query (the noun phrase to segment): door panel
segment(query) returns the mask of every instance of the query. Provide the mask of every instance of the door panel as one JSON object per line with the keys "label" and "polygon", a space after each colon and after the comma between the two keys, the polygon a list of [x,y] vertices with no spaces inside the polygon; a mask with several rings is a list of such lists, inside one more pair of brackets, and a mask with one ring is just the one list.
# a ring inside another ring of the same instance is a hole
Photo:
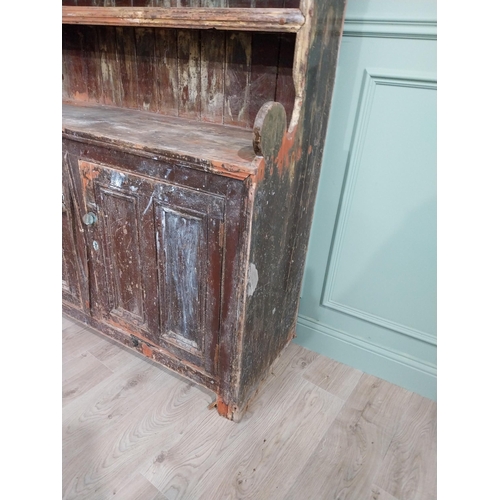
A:
{"label": "door panel", "polygon": [[205,360],[206,371],[212,371],[219,324],[220,296],[222,267],[222,248],[221,243],[223,234],[224,198],[177,186],[161,184],[157,186],[155,201],[155,215],[157,231],[159,280],[161,297],[160,319],[161,342],[165,347],[179,349]]}
{"label": "door panel", "polygon": [[69,172],[66,155],[63,153],[62,174],[62,297],[64,301],[80,309],[84,309],[85,303],[84,299],[86,290],[85,283],[81,281],[86,281],[86,273],[82,263],[79,258],[77,250],[78,247],[77,242],[78,223],[75,217],[74,199],[70,187],[70,181]]}
{"label": "door panel", "polygon": [[148,202],[153,192],[153,181],[142,177],[130,175],[116,170],[80,160],[79,165],[82,182],[84,202],[87,215],[93,213],[97,216],[96,222],[86,227],[88,237],[91,266],[94,274],[95,291],[91,295],[92,314],[97,318],[158,345],[158,298],[155,266],[156,256],[154,233],[154,223],[151,210],[148,210]]}
{"label": "door panel", "polygon": [[96,290],[92,302],[93,315],[102,321],[145,339],[168,350],[178,358],[189,362],[209,373],[215,373],[214,359],[219,327],[220,296],[222,263],[221,230],[223,232],[224,198],[141,176],[122,172],[117,169],[80,160],[79,165],[86,211],[97,214],[96,222],[87,227]]}
{"label": "door panel", "polygon": [[96,186],[99,205],[104,213],[103,227],[107,265],[110,275],[111,294],[109,298],[112,310],[128,316],[130,320],[138,324],[146,323],[143,290],[143,282],[141,260],[141,248],[138,207],[139,203],[138,196],[131,196],[121,191],[107,189],[99,183]]}

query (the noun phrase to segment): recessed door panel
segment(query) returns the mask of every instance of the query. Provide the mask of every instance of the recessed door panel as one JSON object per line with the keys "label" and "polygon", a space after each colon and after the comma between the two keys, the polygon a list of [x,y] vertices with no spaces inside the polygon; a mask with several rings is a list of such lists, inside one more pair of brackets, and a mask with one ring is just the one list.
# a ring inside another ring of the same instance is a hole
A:
{"label": "recessed door panel", "polygon": [[159,281],[163,307],[160,312],[160,328],[162,344],[170,348],[176,348],[204,360],[206,371],[213,371],[213,360],[215,355],[216,335],[219,329],[220,294],[222,266],[224,201],[221,197],[177,186],[162,184],[157,186],[155,198],[155,214],[157,234]]}

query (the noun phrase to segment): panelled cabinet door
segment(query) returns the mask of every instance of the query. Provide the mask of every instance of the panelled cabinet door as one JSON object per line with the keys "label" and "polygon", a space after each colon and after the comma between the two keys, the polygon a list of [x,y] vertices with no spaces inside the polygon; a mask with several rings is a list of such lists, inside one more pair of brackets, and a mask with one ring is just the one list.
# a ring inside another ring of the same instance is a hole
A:
{"label": "panelled cabinet door", "polygon": [[83,310],[85,307],[87,273],[83,263],[84,259],[80,258],[78,254],[78,249],[84,252],[83,245],[77,243],[82,239],[79,233],[80,228],[78,222],[74,202],[73,192],[70,187],[71,186],[70,177],[66,154],[63,152],[62,175],[62,297],[64,301]]}
{"label": "panelled cabinet door", "polygon": [[219,328],[223,241],[224,198],[195,190],[159,183],[156,187],[154,202],[155,226],[157,249],[160,302],[160,344],[180,357],[203,367],[207,373],[215,373],[215,353]]}
{"label": "panelled cabinet door", "polygon": [[79,164],[86,212],[83,216],[91,252],[90,262],[96,289],[91,301],[93,315],[102,321],[138,336],[168,351],[179,359],[190,362],[209,374],[215,374],[215,351],[219,328],[220,294],[223,255],[222,246],[223,236],[224,198],[187,188],[120,171],[114,168],[80,160]]}

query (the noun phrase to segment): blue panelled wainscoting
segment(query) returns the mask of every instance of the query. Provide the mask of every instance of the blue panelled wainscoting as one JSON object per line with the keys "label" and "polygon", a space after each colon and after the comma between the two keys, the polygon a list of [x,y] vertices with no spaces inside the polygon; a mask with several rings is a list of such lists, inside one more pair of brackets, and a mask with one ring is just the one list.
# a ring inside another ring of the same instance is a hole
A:
{"label": "blue panelled wainscoting", "polygon": [[310,241],[300,304],[296,342],[307,348],[436,400],[436,54],[436,1],[348,0],[347,12]]}

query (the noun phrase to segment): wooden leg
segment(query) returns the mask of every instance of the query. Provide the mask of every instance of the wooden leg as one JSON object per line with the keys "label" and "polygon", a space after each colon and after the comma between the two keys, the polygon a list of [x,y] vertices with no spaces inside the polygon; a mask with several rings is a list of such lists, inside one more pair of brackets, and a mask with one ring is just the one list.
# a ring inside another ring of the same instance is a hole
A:
{"label": "wooden leg", "polygon": [[216,403],[218,414],[226,418],[235,422],[239,422],[243,416],[244,412],[234,404],[229,404],[223,401],[222,396],[217,395]]}

